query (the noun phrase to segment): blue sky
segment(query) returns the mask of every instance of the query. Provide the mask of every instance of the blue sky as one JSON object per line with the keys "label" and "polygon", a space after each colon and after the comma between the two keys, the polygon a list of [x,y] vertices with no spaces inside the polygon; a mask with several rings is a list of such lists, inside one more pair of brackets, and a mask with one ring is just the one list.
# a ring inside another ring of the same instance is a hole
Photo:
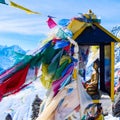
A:
{"label": "blue sky", "polygon": [[[101,1],[93,0],[11,0],[14,2],[32,10],[41,13],[41,15],[37,15],[33,14],[30,15],[19,9],[11,7],[10,5],[6,5],[0,4],[0,45],[8,45],[8,46],[16,44],[27,50],[30,49],[34,49],[39,45],[41,40],[45,39],[50,30],[47,25],[46,22],[48,18],[46,17],[49,15],[56,17],[54,20],[57,22],[59,20],[65,18],[73,18],[73,17],[78,15],[78,13],[87,13],[87,12],[90,8],[97,16],[101,18],[101,25],[105,27],[106,29],[110,31],[114,26],[119,25],[120,25],[120,0],[99,0]],[[9,4],[9,0],[5,0],[7,1],[5,2]]]}

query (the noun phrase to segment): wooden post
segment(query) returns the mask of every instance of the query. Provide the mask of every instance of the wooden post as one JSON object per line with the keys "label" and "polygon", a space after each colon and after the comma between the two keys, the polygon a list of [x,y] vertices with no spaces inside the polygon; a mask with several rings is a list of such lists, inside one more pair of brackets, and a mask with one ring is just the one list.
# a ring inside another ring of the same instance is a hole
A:
{"label": "wooden post", "polygon": [[114,42],[111,42],[111,93],[110,94],[112,102],[114,99],[114,63],[115,65],[114,61],[115,57],[114,52]]}

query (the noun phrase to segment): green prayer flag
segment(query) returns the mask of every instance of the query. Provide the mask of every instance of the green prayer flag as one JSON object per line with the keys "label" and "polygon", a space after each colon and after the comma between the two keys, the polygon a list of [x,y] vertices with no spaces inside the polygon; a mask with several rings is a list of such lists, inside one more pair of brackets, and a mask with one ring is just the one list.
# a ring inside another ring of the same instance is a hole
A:
{"label": "green prayer flag", "polygon": [[48,69],[48,74],[50,74],[54,75],[59,64],[60,59],[62,55],[63,51],[61,51],[63,50],[59,51],[53,59],[51,63],[49,64]]}
{"label": "green prayer flag", "polygon": [[35,67],[33,66],[39,67],[41,63],[41,59],[42,57],[41,53],[36,54],[38,55],[33,56],[32,61],[31,59],[30,67]]}
{"label": "green prayer flag", "polygon": [[42,54],[43,58],[42,56],[42,60],[41,58],[42,63],[46,64],[50,64],[53,58],[59,51],[59,49],[55,50],[53,45],[51,44]]}
{"label": "green prayer flag", "polygon": [[61,64],[56,71],[56,72],[53,79],[56,80],[60,79],[61,76],[63,71],[69,63],[69,60],[67,60]]}

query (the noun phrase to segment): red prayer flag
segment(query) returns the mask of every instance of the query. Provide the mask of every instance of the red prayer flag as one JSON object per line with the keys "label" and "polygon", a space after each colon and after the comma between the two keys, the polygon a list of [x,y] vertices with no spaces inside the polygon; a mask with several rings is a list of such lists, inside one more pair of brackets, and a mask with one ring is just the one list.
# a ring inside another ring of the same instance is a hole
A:
{"label": "red prayer flag", "polygon": [[20,88],[25,82],[29,67],[29,65],[27,65],[24,69],[20,70],[14,74],[12,74],[14,75],[9,78],[6,79],[8,80],[6,80],[2,83],[0,85],[0,101],[5,94],[13,92],[17,90],[17,89],[21,89]]}
{"label": "red prayer flag", "polygon": [[49,17],[47,21],[47,23],[50,29],[55,27],[57,25],[52,18]]}

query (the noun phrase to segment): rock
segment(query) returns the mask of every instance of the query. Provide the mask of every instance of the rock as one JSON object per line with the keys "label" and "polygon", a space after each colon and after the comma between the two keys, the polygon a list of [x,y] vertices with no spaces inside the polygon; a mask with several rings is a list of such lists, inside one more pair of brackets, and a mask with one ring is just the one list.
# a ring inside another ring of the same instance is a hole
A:
{"label": "rock", "polygon": [[8,114],[5,119],[6,120],[12,120],[12,118],[10,114]]}
{"label": "rock", "polygon": [[36,118],[37,118],[39,113],[40,105],[42,102],[42,100],[37,96],[39,95],[36,95],[35,100],[33,102],[32,107],[32,111],[31,120],[36,120]]}
{"label": "rock", "polygon": [[113,110],[113,115],[116,117],[120,117],[120,91],[115,99],[115,103],[114,101],[113,108],[112,107]]}

